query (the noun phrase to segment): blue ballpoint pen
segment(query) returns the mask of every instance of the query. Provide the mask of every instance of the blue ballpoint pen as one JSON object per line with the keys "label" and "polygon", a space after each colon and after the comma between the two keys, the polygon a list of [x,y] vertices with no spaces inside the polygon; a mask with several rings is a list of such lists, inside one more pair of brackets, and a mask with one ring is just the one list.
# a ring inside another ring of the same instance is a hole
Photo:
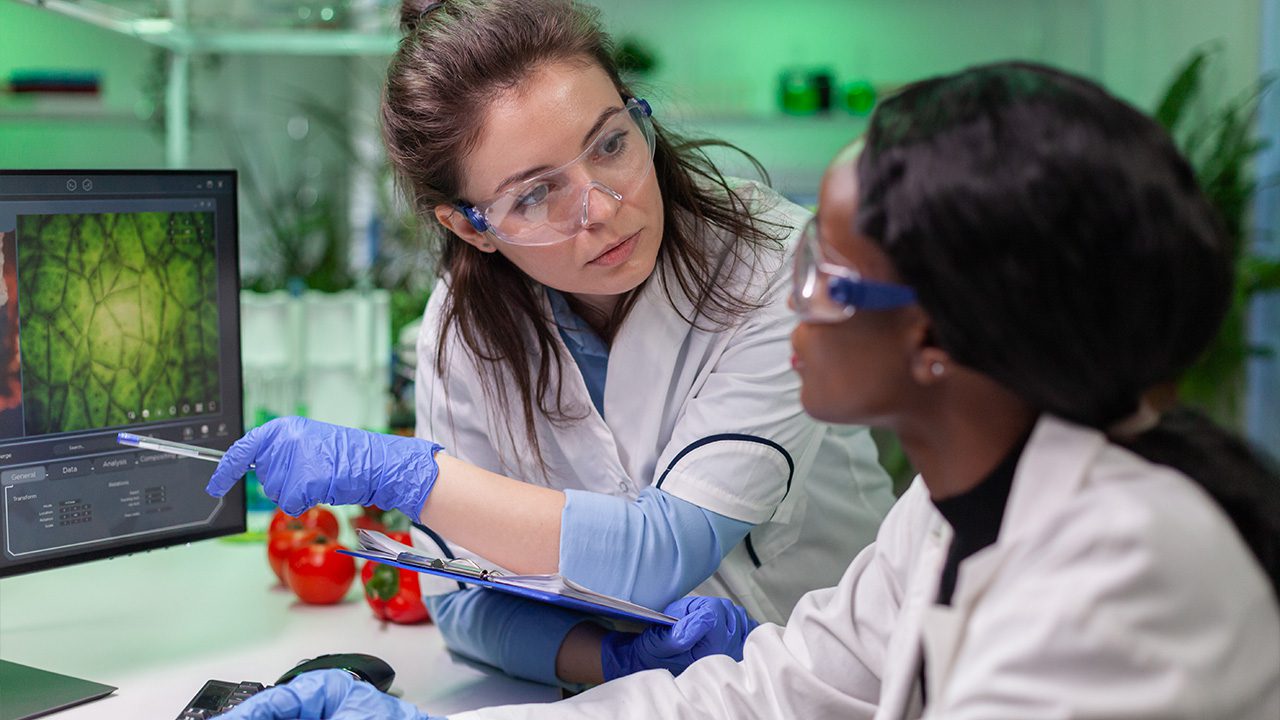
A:
{"label": "blue ballpoint pen", "polygon": [[[224,455],[224,451],[183,443],[144,436],[126,432],[118,432],[117,437],[117,443],[123,445],[215,462],[219,462]],[[254,464],[250,464],[248,469],[254,469]]]}

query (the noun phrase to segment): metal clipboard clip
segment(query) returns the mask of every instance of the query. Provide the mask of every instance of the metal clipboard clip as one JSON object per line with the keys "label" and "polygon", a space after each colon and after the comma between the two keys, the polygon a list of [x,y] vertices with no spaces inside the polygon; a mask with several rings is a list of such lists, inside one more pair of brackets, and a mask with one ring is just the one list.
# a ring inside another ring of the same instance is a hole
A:
{"label": "metal clipboard clip", "polygon": [[415,565],[457,574],[476,579],[485,580],[503,576],[500,571],[483,569],[475,562],[467,558],[455,559],[447,559],[433,558],[406,552],[402,552],[397,557],[397,561],[409,565]]}

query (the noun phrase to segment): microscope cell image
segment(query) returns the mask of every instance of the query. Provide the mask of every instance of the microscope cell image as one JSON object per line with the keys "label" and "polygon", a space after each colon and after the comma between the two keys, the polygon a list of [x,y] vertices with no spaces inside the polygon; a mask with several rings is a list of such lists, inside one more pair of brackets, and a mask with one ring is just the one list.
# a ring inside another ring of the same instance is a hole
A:
{"label": "microscope cell image", "polygon": [[24,433],[33,435],[161,421],[192,414],[219,397],[218,317],[213,212],[139,212],[98,214],[19,215],[16,231]]}

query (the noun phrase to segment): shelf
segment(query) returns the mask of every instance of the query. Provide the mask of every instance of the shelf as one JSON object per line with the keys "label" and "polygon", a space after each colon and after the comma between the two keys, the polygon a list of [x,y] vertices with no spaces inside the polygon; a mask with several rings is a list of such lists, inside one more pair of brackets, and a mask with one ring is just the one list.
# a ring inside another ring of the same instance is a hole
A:
{"label": "shelf", "polygon": [[49,121],[135,123],[143,121],[134,112],[106,106],[99,97],[66,97],[38,94],[17,96],[0,93],[0,122],[42,122]]}
{"label": "shelf", "polygon": [[[190,65],[192,56],[202,54],[242,54],[320,56],[386,56],[394,53],[401,39],[398,27],[400,0],[136,0],[20,0],[31,5],[162,48],[169,56],[165,95],[165,154],[168,167],[186,168],[190,156],[191,132],[187,119],[190,102]],[[105,119],[123,121],[125,114],[83,115],[57,110],[52,119]],[[0,118],[48,119],[43,110],[7,112],[0,109]]]}
{"label": "shelf", "polygon": [[0,122],[47,122],[54,121],[108,123],[130,124],[140,122],[134,114],[125,112],[100,110],[96,112],[82,111],[19,111],[0,108]]}
{"label": "shelf", "polygon": [[[171,0],[167,3],[137,0],[21,0],[33,5],[182,54],[238,54],[379,56],[393,54],[401,39],[390,11],[392,4],[381,0],[367,0],[350,11],[339,1],[307,3],[269,1],[237,3],[226,0]],[[158,14],[158,7],[169,7],[169,14]]]}
{"label": "shelf", "polygon": [[366,56],[391,55],[398,46],[399,36],[369,34],[356,32],[316,30],[288,30],[282,31],[196,32],[174,32],[150,40],[166,48],[191,53],[215,53],[335,56],[339,55]]}

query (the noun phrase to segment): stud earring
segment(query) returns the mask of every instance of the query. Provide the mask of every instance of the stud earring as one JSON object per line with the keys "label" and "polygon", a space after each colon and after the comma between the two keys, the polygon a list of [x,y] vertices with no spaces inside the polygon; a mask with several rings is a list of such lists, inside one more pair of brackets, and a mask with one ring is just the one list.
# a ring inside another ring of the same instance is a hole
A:
{"label": "stud earring", "polygon": [[934,361],[930,366],[930,371],[934,377],[941,377],[945,371],[945,367],[943,363],[938,361]]}

